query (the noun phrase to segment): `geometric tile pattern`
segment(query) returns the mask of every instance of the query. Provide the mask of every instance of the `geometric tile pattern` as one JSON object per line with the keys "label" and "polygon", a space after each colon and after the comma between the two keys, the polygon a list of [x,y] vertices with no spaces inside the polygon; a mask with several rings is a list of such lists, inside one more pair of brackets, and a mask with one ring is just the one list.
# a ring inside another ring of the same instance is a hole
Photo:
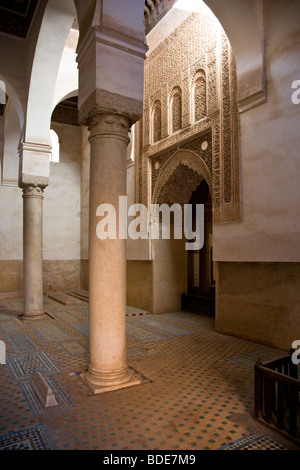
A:
{"label": "geometric tile pattern", "polygon": [[46,433],[45,427],[42,425],[38,425],[33,428],[24,430],[17,432],[10,432],[10,433],[0,437],[0,450],[54,450],[54,447]]}
{"label": "geometric tile pattern", "polygon": [[32,375],[39,372],[43,375],[59,372],[59,369],[45,352],[40,352],[36,353],[17,356],[7,356],[7,363],[12,374],[17,380],[31,378]]}
{"label": "geometric tile pattern", "polygon": [[[178,312],[156,315],[127,315],[127,351],[128,365],[135,377],[141,379],[141,385],[93,396],[78,375],[88,367],[88,305],[84,302],[75,306],[63,306],[51,300],[48,311],[55,319],[48,318],[38,322],[18,322],[10,300],[0,301],[4,308],[1,312],[8,316],[0,319],[0,324],[15,321],[20,327],[23,334],[35,338],[40,349],[36,351],[11,354],[12,343],[7,337],[14,337],[15,348],[23,342],[19,333],[9,334],[7,324],[0,331],[0,338],[6,342],[8,350],[6,365],[0,365],[0,435],[10,436],[10,441],[2,440],[2,444],[27,448],[38,448],[30,440],[31,436],[25,434],[23,441],[12,438],[11,430],[31,429],[42,422],[53,442],[52,448],[59,450],[137,450],[177,452],[204,450],[216,450],[226,445],[229,451],[232,445],[249,450],[285,447],[299,450],[298,444],[253,419],[254,399],[253,368],[241,366],[275,351],[271,348],[219,333],[215,329],[214,318],[186,312]],[[39,371],[47,381],[59,404],[43,410],[31,388],[32,375]],[[34,327],[46,324],[51,327],[38,332]],[[43,341],[37,338],[36,333],[44,334]],[[141,322],[146,318],[155,322]],[[21,308],[21,303],[13,307]]]}
{"label": "geometric tile pattern", "polygon": [[84,323],[71,324],[70,326],[71,326],[78,331],[84,335],[88,337],[89,337],[89,324],[88,322],[84,322]]}
{"label": "geometric tile pattern", "polygon": [[15,301],[10,303],[11,306],[16,308],[19,309],[23,309],[24,307],[24,303],[21,301]]}
{"label": "geometric tile pattern", "polygon": [[13,317],[12,313],[7,310],[3,310],[1,311],[0,312],[0,321],[5,320],[11,320],[12,316]]}
{"label": "geometric tile pattern", "polygon": [[88,316],[88,306],[84,307],[76,307],[76,308],[74,312],[75,316],[76,315],[76,311],[80,313],[81,315]]}
{"label": "geometric tile pattern", "polygon": [[204,317],[204,315],[201,319],[201,322],[199,322],[199,314],[194,314],[186,312],[171,312],[173,313],[161,314],[155,315],[155,317],[172,320],[185,324],[186,323],[190,325],[192,325],[197,328],[204,329],[202,328],[209,329],[213,329],[212,325],[210,321],[209,317]]}
{"label": "geometric tile pattern", "polygon": [[130,341],[127,341],[127,358],[137,357],[140,356],[145,356],[147,353],[148,355],[148,350],[138,345],[133,345],[128,342]]}
{"label": "geometric tile pattern", "polygon": [[68,324],[73,322],[77,320],[76,316],[75,316],[69,312],[61,310],[56,310],[54,313],[54,315],[63,321]]}
{"label": "geometric tile pattern", "polygon": [[253,371],[254,366],[258,359],[259,359],[263,362],[274,360],[278,357],[280,357],[279,353],[268,351],[270,350],[260,350],[256,351],[253,351],[246,354],[230,358],[230,361],[247,367],[252,369]]}
{"label": "geometric tile pattern", "polygon": [[217,450],[289,450],[279,442],[273,439],[266,435],[254,434],[249,435],[241,438],[231,443],[224,445]]}
{"label": "geometric tile pattern", "polygon": [[57,402],[57,405],[47,408],[41,403],[36,394],[33,388],[32,383],[32,379],[28,379],[20,381],[19,384],[25,398],[31,410],[33,415],[41,415],[46,413],[55,412],[61,412],[62,410],[73,406],[71,402],[67,397],[55,380],[50,376],[44,378],[47,384],[51,389],[54,395]]}
{"label": "geometric tile pattern", "polygon": [[242,365],[250,368],[253,369],[254,365],[256,362],[256,360],[245,355],[235,357],[231,358],[230,357],[230,361],[240,365]]}
{"label": "geometric tile pattern", "polygon": [[45,342],[57,342],[64,341],[72,338],[71,337],[71,336],[59,327],[53,324],[47,322],[42,324],[40,322],[38,325],[34,325],[33,328],[36,332],[43,340]]}
{"label": "geometric tile pattern", "polygon": [[128,320],[127,325],[127,335],[130,337],[143,343],[154,343],[159,342],[164,340],[168,340],[171,338],[164,335],[153,331],[147,330],[141,325],[138,323],[134,323]]}
{"label": "geometric tile pattern", "polygon": [[14,321],[8,321],[0,323],[0,328],[4,334],[10,334],[22,332],[22,331],[19,324],[18,324]]}
{"label": "geometric tile pattern", "polygon": [[61,346],[72,355],[87,355],[87,349],[79,343],[76,341],[67,341],[61,343]]}
{"label": "geometric tile pattern", "polygon": [[156,319],[152,317],[147,317],[145,318],[141,318],[139,322],[140,323],[144,325],[146,327],[157,329],[162,332],[168,335],[175,336],[181,336],[193,334],[193,332],[189,330],[186,330],[177,326],[176,325],[164,322],[159,319]]}
{"label": "geometric tile pattern", "polygon": [[13,348],[17,353],[22,353],[39,350],[40,348],[27,334],[23,333],[17,333],[19,334],[10,335],[7,337]]}

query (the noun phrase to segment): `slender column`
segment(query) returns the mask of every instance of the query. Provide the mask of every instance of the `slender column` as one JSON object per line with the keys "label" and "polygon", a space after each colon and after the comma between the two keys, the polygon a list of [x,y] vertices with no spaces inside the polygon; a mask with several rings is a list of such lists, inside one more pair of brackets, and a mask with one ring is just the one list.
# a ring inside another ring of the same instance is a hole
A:
{"label": "slender column", "polygon": [[[126,177],[128,134],[130,123],[128,119],[118,114],[97,114],[89,120],[90,134],[90,151],[91,155],[90,170],[89,240],[89,314],[90,342],[90,360],[87,373],[80,376],[95,394],[138,384],[140,381],[133,380],[126,361],[126,240],[118,238],[119,228],[119,196],[126,196]],[[109,238],[99,239],[96,232],[96,228],[100,218],[96,215],[97,207],[101,204],[111,204],[116,210],[116,239]]]}
{"label": "slender column", "polygon": [[42,186],[29,184],[23,186],[23,262],[24,296],[24,312],[22,316],[23,320],[37,320],[44,317],[43,310],[43,273],[42,264],[43,260],[42,253],[42,247],[43,193],[44,189]]}

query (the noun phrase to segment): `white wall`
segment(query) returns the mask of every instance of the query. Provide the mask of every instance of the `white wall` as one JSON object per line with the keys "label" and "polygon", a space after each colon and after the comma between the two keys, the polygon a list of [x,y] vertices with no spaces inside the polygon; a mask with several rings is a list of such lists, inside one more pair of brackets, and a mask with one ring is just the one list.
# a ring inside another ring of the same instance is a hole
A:
{"label": "white wall", "polygon": [[50,182],[45,191],[44,198],[44,260],[80,260],[80,185],[81,163],[81,131],[80,127],[54,123],[53,122],[52,127],[58,135],[60,140],[60,163],[50,163]]}
{"label": "white wall", "polygon": [[23,208],[22,191],[18,187],[18,166],[19,162],[18,151],[18,147],[20,132],[20,125],[16,110],[12,102],[10,100],[7,104],[4,117],[1,118],[1,133],[0,137],[1,143],[1,174],[0,197],[0,260],[11,260],[22,259],[23,255]]}
{"label": "white wall", "polygon": [[300,261],[300,235],[299,231],[300,211],[300,187],[299,183],[300,167],[300,141],[299,137],[300,121],[300,106],[292,103],[292,82],[300,78],[300,31],[299,27],[300,9],[300,1],[283,2],[279,0],[265,1],[264,17],[265,29],[266,61],[267,102],[240,115],[241,135],[241,177],[242,199],[242,221],[238,223],[214,226],[214,256],[216,261],[266,261],[291,262]]}

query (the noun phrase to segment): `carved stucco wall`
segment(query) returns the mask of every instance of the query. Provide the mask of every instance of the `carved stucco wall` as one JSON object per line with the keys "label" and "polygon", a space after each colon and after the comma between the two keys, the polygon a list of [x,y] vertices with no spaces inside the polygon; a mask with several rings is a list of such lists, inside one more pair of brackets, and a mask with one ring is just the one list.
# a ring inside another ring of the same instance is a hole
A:
{"label": "carved stucco wall", "polygon": [[[198,167],[199,182],[204,178],[211,180],[211,185],[213,204],[213,219],[215,223],[240,220],[239,154],[238,141],[238,111],[236,103],[237,83],[234,57],[228,39],[214,16],[204,16],[198,13],[193,13],[148,55],[145,62],[144,118],[136,124],[136,153],[135,157],[136,173],[136,200],[146,205],[153,201],[153,194],[159,202],[162,198],[157,194],[163,188],[162,196],[174,202],[174,194],[167,195],[168,189],[174,192],[174,185],[170,184],[173,171],[178,172],[185,164],[180,167],[170,164],[178,150],[187,150],[193,152],[196,158],[200,158],[210,174],[202,176]],[[181,94],[181,129],[173,133],[172,126],[173,97],[179,90]],[[158,136],[157,125],[153,120],[157,106],[160,106],[161,139],[157,141],[153,136]],[[186,178],[186,185],[190,185],[190,178]],[[199,103],[202,96],[206,103]],[[201,106],[201,110],[195,109],[195,105]],[[185,193],[191,193],[194,187]],[[205,110],[207,115],[202,117]]]}

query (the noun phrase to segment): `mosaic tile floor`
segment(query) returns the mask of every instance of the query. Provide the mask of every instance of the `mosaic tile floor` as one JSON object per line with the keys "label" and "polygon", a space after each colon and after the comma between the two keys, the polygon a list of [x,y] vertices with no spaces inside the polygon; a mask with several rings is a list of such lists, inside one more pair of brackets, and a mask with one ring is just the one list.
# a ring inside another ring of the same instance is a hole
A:
{"label": "mosaic tile floor", "polygon": [[53,450],[54,448],[50,440],[44,427],[42,426],[37,426],[34,428],[18,432],[12,432],[4,436],[0,436],[0,450]]}
{"label": "mosaic tile floor", "polygon": [[265,435],[254,434],[250,434],[250,435],[243,438],[238,439],[232,443],[222,446],[219,450],[289,450],[285,446],[278,441],[270,438],[269,436]]}
{"label": "mosaic tile floor", "polygon": [[[128,363],[134,372],[143,378],[142,385],[93,397],[81,380],[79,374],[86,370],[88,362],[88,306],[86,302],[70,306],[64,306],[46,297],[45,308],[49,315],[39,322],[22,322],[18,316],[22,313],[22,299],[1,300],[0,311],[0,338],[6,345],[6,364],[0,365],[0,449],[20,449],[33,450],[46,449],[69,450],[190,450],[300,450],[294,442],[253,420],[253,365],[258,357],[269,359],[281,356],[283,352],[217,333],[214,327],[214,319],[185,312],[175,312],[155,316],[131,307],[127,309],[127,351]],[[56,396],[58,405],[45,409],[38,400],[32,387],[32,377],[36,372],[40,372]]]}

